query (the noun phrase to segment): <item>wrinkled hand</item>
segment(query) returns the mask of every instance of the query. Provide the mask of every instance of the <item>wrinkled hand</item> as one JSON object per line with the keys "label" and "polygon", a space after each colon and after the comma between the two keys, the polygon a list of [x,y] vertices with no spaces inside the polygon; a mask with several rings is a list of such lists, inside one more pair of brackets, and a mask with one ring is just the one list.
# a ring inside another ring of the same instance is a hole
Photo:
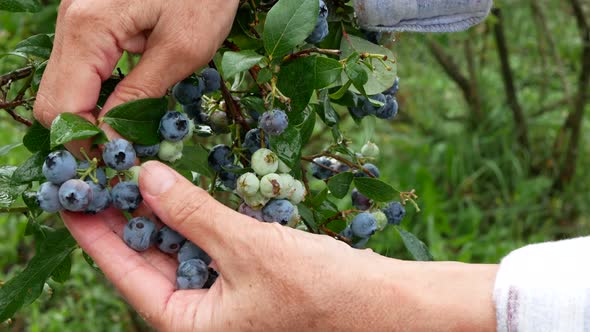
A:
{"label": "wrinkled hand", "polygon": [[[75,113],[94,123],[111,108],[125,102],[136,99],[163,96],[168,88],[207,63],[213,56],[229,32],[239,0],[180,0],[174,1],[152,0],[130,0],[126,1],[106,0],[97,1],[87,0],[62,0],[59,10],[53,50],[41,82],[35,105],[35,117],[48,128],[55,117],[64,112]],[[102,81],[110,77],[124,51],[143,54],[139,63],[118,85],[100,112],[95,109]],[[111,129],[103,128],[111,138],[117,135]]]}

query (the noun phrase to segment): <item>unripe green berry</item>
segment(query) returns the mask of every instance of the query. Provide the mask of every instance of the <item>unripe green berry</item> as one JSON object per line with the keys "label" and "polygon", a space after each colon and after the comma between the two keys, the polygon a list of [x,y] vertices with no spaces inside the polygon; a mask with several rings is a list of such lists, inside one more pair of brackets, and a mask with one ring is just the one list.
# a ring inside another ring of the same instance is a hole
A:
{"label": "unripe green berry", "polygon": [[282,160],[279,159],[278,170],[279,173],[287,173],[291,172],[291,168],[285,164]]}
{"label": "unripe green berry", "polygon": [[260,192],[264,197],[271,198],[275,198],[279,196],[281,189],[284,185],[282,184],[280,175],[275,173],[271,173],[264,176],[260,179]]}
{"label": "unripe green berry", "polygon": [[304,185],[301,181],[297,180],[296,179],[293,185],[294,190],[291,191],[291,195],[288,198],[294,206],[300,203],[305,199],[306,193],[306,189]]}
{"label": "unripe green berry", "polygon": [[258,210],[263,208],[270,199],[265,197],[259,192],[255,194],[250,196],[244,196],[243,199],[245,203],[253,209]]}
{"label": "unripe green berry", "polygon": [[187,142],[191,141],[191,140],[196,129],[196,128],[195,124],[193,120],[189,120],[189,129],[188,134],[184,137],[183,142]]}
{"label": "unripe green berry", "polygon": [[295,228],[300,221],[301,221],[301,217],[299,213],[298,209],[296,205],[294,205],[294,209],[293,213],[290,218],[288,224],[289,227]]}
{"label": "unripe green berry", "polygon": [[295,188],[294,189],[295,179],[289,174],[280,174],[280,180],[281,186],[278,197],[280,199],[285,199],[289,197],[291,195]]}
{"label": "unripe green berry", "polygon": [[183,147],[183,141],[174,142],[166,141],[162,141],[160,144],[160,149],[158,153],[158,158],[163,161],[174,162],[182,158],[183,154],[182,155]]}
{"label": "unripe green berry", "polygon": [[383,230],[387,224],[388,224],[386,215],[382,211],[378,210],[380,211],[373,212],[373,215],[377,221],[377,226],[379,231]]}
{"label": "unripe green berry", "polygon": [[259,190],[260,182],[257,176],[253,172],[249,172],[243,174],[238,178],[236,192],[241,196],[251,196],[256,194]]}
{"label": "unripe green berry", "polygon": [[369,141],[361,148],[361,153],[364,157],[371,158],[378,158],[380,153],[380,150],[378,146],[374,143]]}
{"label": "unripe green berry", "polygon": [[252,156],[251,163],[252,168],[259,176],[263,176],[271,173],[275,173],[278,169],[279,159],[277,155],[272,151],[265,148],[261,148],[255,152]]}
{"label": "unripe green berry", "polygon": [[133,166],[128,171],[127,170],[128,174],[127,180],[137,184],[139,179],[139,175],[141,168],[140,166]]}

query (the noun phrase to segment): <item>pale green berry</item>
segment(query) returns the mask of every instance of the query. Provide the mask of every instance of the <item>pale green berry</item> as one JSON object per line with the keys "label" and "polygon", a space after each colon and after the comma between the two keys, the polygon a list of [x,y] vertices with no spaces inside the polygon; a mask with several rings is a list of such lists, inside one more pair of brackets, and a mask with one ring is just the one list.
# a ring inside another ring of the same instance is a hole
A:
{"label": "pale green berry", "polygon": [[183,141],[174,142],[166,141],[162,141],[160,144],[160,149],[158,153],[158,158],[163,161],[174,162],[182,158],[183,154],[182,155],[183,147]]}
{"label": "pale green berry", "polygon": [[193,120],[189,120],[189,128],[188,133],[183,139],[184,142],[188,142],[191,141],[191,140],[196,129],[196,128],[195,124]]}
{"label": "pale green berry", "polygon": [[278,197],[277,198],[281,199],[285,199],[289,197],[291,195],[295,188],[294,189],[295,179],[289,174],[280,174],[280,180],[281,186]]}
{"label": "pale green berry", "polygon": [[306,193],[306,189],[304,185],[301,181],[297,180],[296,179],[293,185],[294,190],[292,190],[291,194],[288,198],[291,202],[292,204],[296,205],[300,203],[305,199]]}
{"label": "pale green berry", "polygon": [[252,169],[260,176],[263,176],[271,173],[275,173],[278,169],[279,159],[277,155],[272,151],[265,148],[261,148],[252,155],[251,162]]}
{"label": "pale green berry", "polygon": [[260,179],[260,193],[264,196],[268,198],[274,198],[278,197],[281,192],[281,189],[283,186],[280,175],[275,173],[271,173],[264,176]]}
{"label": "pale green berry", "polygon": [[133,166],[128,171],[127,170],[128,174],[127,180],[137,184],[139,180],[139,175],[141,168],[140,166]]}
{"label": "pale green berry", "polygon": [[241,196],[251,196],[257,193],[259,189],[260,182],[257,176],[251,172],[242,174],[238,179],[237,182],[236,192]]}
{"label": "pale green berry", "polygon": [[296,205],[294,205],[294,210],[288,222],[288,226],[294,228],[295,228],[300,221],[301,221],[301,217],[299,213],[298,209]]}
{"label": "pale green berry", "polygon": [[369,141],[361,148],[361,153],[364,157],[371,158],[378,158],[380,151],[379,147],[374,143]]}
{"label": "pale green berry", "polygon": [[381,211],[380,210],[372,213],[373,215],[377,221],[377,226],[379,231],[383,230],[387,224],[388,224],[386,214]]}
{"label": "pale green berry", "polygon": [[287,173],[291,172],[291,168],[285,164],[282,160],[279,159],[278,170],[279,173]]}
{"label": "pale green berry", "polygon": [[248,196],[244,196],[243,199],[245,203],[253,209],[258,210],[263,208],[270,199],[265,197],[259,192],[256,193],[256,194]]}

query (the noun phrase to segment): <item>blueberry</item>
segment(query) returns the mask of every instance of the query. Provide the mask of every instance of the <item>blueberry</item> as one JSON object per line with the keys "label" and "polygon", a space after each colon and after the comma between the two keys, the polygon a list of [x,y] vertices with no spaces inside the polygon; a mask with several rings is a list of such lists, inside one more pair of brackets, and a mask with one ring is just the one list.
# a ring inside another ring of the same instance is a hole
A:
{"label": "blueberry", "polygon": [[137,157],[153,157],[157,156],[158,153],[160,148],[160,144],[151,145],[149,146],[137,144],[133,145]]}
{"label": "blueberry", "polygon": [[101,184],[97,184],[91,181],[85,181],[90,187],[92,191],[92,199],[89,204],[85,211],[87,213],[91,214],[95,214],[100,212],[108,208],[112,201],[110,191]]}
{"label": "blueberry", "polygon": [[[376,178],[380,178],[380,172],[378,168],[374,165],[370,163],[365,163],[362,167]],[[355,174],[356,177],[369,177],[369,176],[366,172],[362,170],[358,170]]]}
{"label": "blueberry", "polygon": [[162,141],[160,144],[160,148],[158,152],[158,158],[163,161],[171,162],[171,163],[176,161],[182,158],[184,145],[183,141],[174,142],[166,141]]}
{"label": "blueberry", "polygon": [[351,196],[352,200],[352,205],[353,205],[355,209],[365,211],[371,208],[372,204],[373,204],[372,200],[371,200],[362,194],[355,188],[352,192]]}
{"label": "blueberry", "polygon": [[285,226],[291,219],[295,211],[293,204],[287,200],[272,200],[266,204],[262,211],[263,216],[263,220],[267,222],[277,222]]}
{"label": "blueberry", "polygon": [[196,123],[200,124],[204,124],[203,117],[202,118],[203,113],[202,106],[202,99],[198,99],[197,101],[191,104],[186,105],[182,105],[182,108],[185,113],[189,119],[194,119]]}
{"label": "blueberry", "polygon": [[257,176],[253,172],[249,172],[243,174],[238,177],[236,190],[238,194],[242,196],[247,195],[254,195],[259,190],[260,182]]}
{"label": "blueberry", "polygon": [[336,160],[324,156],[313,159],[314,163],[311,164],[311,169],[312,175],[316,178],[321,180],[325,180],[337,174],[333,171],[336,169]]}
{"label": "blueberry", "polygon": [[213,147],[210,151],[208,157],[208,163],[209,167],[213,169],[216,172],[220,172],[223,168],[233,164],[234,159],[232,155],[232,151],[230,147],[226,145],[220,144]]}
{"label": "blueberry", "polygon": [[209,277],[209,271],[206,263],[199,259],[190,259],[180,263],[176,273],[176,283],[177,289],[201,289],[206,283]]}
{"label": "blueberry", "polygon": [[369,141],[361,148],[361,153],[363,157],[372,158],[376,158],[380,155],[380,150],[378,146],[374,143]]}
{"label": "blueberry", "polygon": [[281,191],[285,191],[281,188],[284,187],[283,182],[278,174],[274,173],[269,174],[265,175],[260,179],[260,183],[259,190],[262,195],[268,198],[274,198],[279,196]]}
{"label": "blueberry", "polygon": [[218,71],[213,68],[207,68],[202,71],[200,75],[202,78],[204,82],[204,93],[207,93],[215,91],[220,90],[221,86],[221,77]]}
{"label": "blueberry", "polygon": [[392,86],[393,87],[391,87],[383,92],[383,94],[388,95],[394,96],[398,91],[399,89],[399,77],[396,77],[396,78]]}
{"label": "blueberry", "polygon": [[242,168],[236,165],[226,165],[219,173],[219,178],[225,187],[231,190],[235,190],[237,187],[237,181],[240,175],[238,172],[242,169]]}
{"label": "blueberry", "polygon": [[115,170],[120,171],[126,170],[133,166],[136,156],[135,151],[131,143],[126,140],[122,139],[115,139],[105,144],[104,149],[102,156],[104,161],[107,166]]}
{"label": "blueberry", "polygon": [[352,247],[358,249],[364,249],[366,246],[369,240],[369,237],[365,238],[361,238],[357,241],[352,244]]}
{"label": "blueberry", "polygon": [[[242,146],[243,148],[247,149],[247,153],[251,156],[258,150],[262,148],[262,144],[261,129],[257,128],[256,129],[252,129],[246,133]],[[265,142],[265,148],[270,148],[269,140],[266,137]]]}
{"label": "blueberry", "polygon": [[326,18],[318,18],[318,20],[314,29],[311,34],[307,37],[306,42],[313,44],[315,44],[319,43],[325,39],[329,33],[329,28],[328,23]]}
{"label": "blueberry", "polygon": [[54,213],[63,210],[63,208],[59,200],[58,192],[60,187],[57,185],[50,182],[44,182],[39,188],[37,192],[37,201],[39,205],[42,210],[50,213]]}
{"label": "blueberry", "polygon": [[327,19],[329,13],[328,8],[324,0],[319,0],[319,18],[326,19]]}
{"label": "blueberry", "polygon": [[142,201],[142,197],[140,193],[138,185],[134,183],[129,181],[119,183],[112,188],[111,194],[112,198],[113,206],[120,210],[132,212],[136,209]]}
{"label": "blueberry", "polygon": [[262,209],[269,201],[271,199],[264,196],[259,192],[258,192],[253,195],[249,195],[245,196],[242,197],[245,203],[249,206],[254,209]]}
{"label": "blueberry", "polygon": [[274,109],[266,112],[261,116],[259,123],[260,128],[270,135],[276,136],[282,134],[288,126],[288,119],[287,114],[283,111],[278,109]]}
{"label": "blueberry", "polygon": [[208,122],[214,131],[219,134],[225,134],[230,132],[229,124],[229,119],[226,112],[219,110],[215,110],[210,116],[208,120]]}
{"label": "blueberry", "polygon": [[[371,115],[376,115],[378,111],[384,107],[385,107],[386,103],[387,103],[387,99],[385,95],[380,93],[380,94],[369,96],[369,99],[364,98],[363,103],[363,107],[366,114]],[[379,106],[372,103],[376,101],[384,105],[380,106]],[[370,101],[372,100],[373,102]]]}
{"label": "blueberry", "polygon": [[288,197],[292,204],[296,205],[300,203],[304,200],[307,193],[304,185],[303,182],[299,181],[300,180],[295,180],[293,187]]}
{"label": "blueberry", "polygon": [[50,153],[45,160],[42,168],[42,172],[46,179],[51,182],[58,185],[76,177],[77,173],[77,162],[73,155],[70,152],[63,150]]}
{"label": "blueberry", "polygon": [[278,156],[274,152],[270,150],[265,148],[261,148],[255,152],[252,156],[251,161],[251,166],[255,173],[261,176],[276,172],[278,168],[279,160]]}
{"label": "blueberry", "polygon": [[350,114],[355,120],[359,120],[368,115],[369,115],[366,111],[364,106],[367,99],[363,96],[359,96],[357,102],[357,106],[349,107],[348,110]]}
{"label": "blueberry", "polygon": [[354,236],[362,238],[368,238],[376,232],[378,227],[376,218],[372,214],[367,212],[364,212],[359,214],[352,220],[351,225],[351,229]]}
{"label": "blueberry", "polygon": [[162,138],[165,140],[173,142],[181,141],[189,132],[189,121],[188,117],[184,114],[177,111],[168,111],[161,119],[159,126],[159,132]]}
{"label": "blueberry", "polygon": [[144,251],[154,244],[157,236],[157,232],[155,223],[146,217],[137,217],[128,221],[124,229],[123,238],[125,243],[131,248],[137,251]]}
{"label": "blueberry", "polygon": [[203,261],[208,265],[210,264],[212,260],[210,256],[202,249],[192,242],[186,241],[181,247],[178,252],[177,259],[179,263],[192,259],[199,259]]}
{"label": "blueberry", "polygon": [[[91,175],[93,176],[98,180],[98,184],[105,186],[107,185],[107,178],[106,173],[104,168],[96,168],[95,172]],[[78,170],[84,171],[90,168],[90,163],[87,161],[81,161],[78,166]],[[93,181],[91,176],[87,176],[81,180],[87,181]]]}
{"label": "blueberry", "polygon": [[63,183],[60,187],[58,194],[60,203],[66,210],[74,212],[80,212],[86,210],[90,203],[93,197],[93,193],[91,187],[85,182],[81,180],[77,179],[72,179]]}
{"label": "blueberry", "polygon": [[156,242],[159,249],[163,252],[171,254],[178,252],[186,240],[182,235],[168,227],[166,225],[160,229],[158,233]]}
{"label": "blueberry", "polygon": [[238,207],[238,212],[242,214],[257,220],[260,221],[264,221],[262,213],[262,210],[258,209],[254,209],[245,203],[243,203]]}
{"label": "blueberry", "polygon": [[383,34],[380,32],[374,31],[370,31],[361,29],[362,34],[363,33],[366,40],[371,42],[372,43],[380,45],[379,44]]}
{"label": "blueberry", "polygon": [[397,225],[399,225],[404,217],[406,212],[405,209],[401,203],[397,202],[389,202],[382,210],[385,215],[386,215],[388,224]]}
{"label": "blueberry", "polygon": [[175,98],[180,104],[185,105],[189,105],[194,103],[202,97],[204,86],[204,82],[199,77],[194,85],[192,80],[188,79],[182,81],[178,83],[174,86],[172,91]]}
{"label": "blueberry", "polygon": [[212,287],[219,275],[219,273],[213,269],[211,268],[209,268],[209,276],[207,280],[207,281],[203,287],[204,289],[208,289]]}
{"label": "blueberry", "polygon": [[396,98],[393,96],[388,95],[386,98],[386,104],[376,110],[375,115],[378,118],[389,120],[393,119],[397,114],[398,112],[398,104]]}
{"label": "blueberry", "polygon": [[345,237],[349,239],[352,239],[353,237],[353,235],[350,224],[349,226],[348,224],[345,229],[339,233],[339,235]]}

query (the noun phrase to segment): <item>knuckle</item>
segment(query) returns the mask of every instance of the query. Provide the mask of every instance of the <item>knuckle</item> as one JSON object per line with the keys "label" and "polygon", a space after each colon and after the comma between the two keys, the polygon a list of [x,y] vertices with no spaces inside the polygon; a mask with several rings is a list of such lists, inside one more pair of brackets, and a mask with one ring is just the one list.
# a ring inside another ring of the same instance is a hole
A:
{"label": "knuckle", "polygon": [[144,98],[157,97],[163,94],[149,86],[155,86],[148,81],[144,82],[146,84],[142,85],[130,84],[123,81],[118,84],[113,92],[114,95],[120,100],[126,101]]}
{"label": "knuckle", "polygon": [[175,219],[177,225],[180,226],[187,223],[194,223],[201,219],[207,219],[206,216],[211,214],[213,209],[211,198],[207,195],[203,193],[193,191],[189,194],[185,194],[181,199],[175,199],[170,211],[175,211],[172,217]]}

